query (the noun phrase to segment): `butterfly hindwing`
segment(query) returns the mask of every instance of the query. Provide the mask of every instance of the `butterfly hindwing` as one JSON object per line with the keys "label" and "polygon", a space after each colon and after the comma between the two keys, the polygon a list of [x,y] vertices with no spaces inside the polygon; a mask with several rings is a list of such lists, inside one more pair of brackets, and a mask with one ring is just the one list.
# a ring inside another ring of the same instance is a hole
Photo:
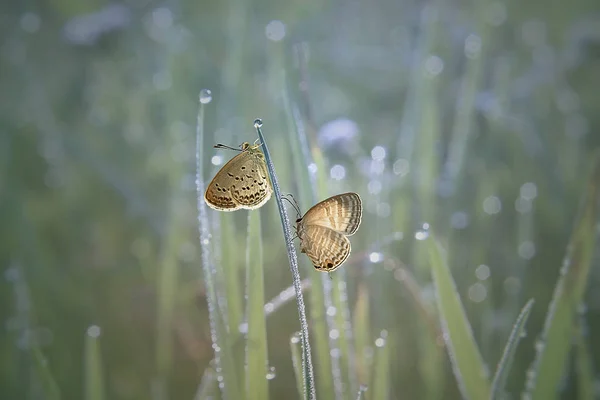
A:
{"label": "butterfly hindwing", "polygon": [[240,209],[258,209],[270,199],[272,191],[263,154],[258,150],[258,146],[251,146],[245,143],[242,152],[234,157],[219,170],[208,186],[204,196],[206,203],[212,208],[221,211],[234,211]]}
{"label": "butterfly hindwing", "polygon": [[317,225],[305,225],[299,236],[301,241],[301,251],[307,254],[316,269],[321,271],[330,272],[338,268],[349,256],[351,249],[351,245],[349,239],[342,234],[331,229]]}

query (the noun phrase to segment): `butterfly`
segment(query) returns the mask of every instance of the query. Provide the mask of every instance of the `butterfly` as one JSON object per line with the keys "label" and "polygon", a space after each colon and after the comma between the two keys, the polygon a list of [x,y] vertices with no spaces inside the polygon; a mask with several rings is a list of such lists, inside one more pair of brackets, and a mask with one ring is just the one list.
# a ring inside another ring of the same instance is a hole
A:
{"label": "butterfly", "polygon": [[362,204],[360,195],[350,192],[333,196],[318,203],[311,208],[300,218],[296,219],[296,233],[300,241],[301,252],[307,255],[317,270],[325,272],[332,272],[344,263],[351,251],[351,244],[347,236],[353,235],[360,225],[362,216]]}
{"label": "butterfly", "polygon": [[250,145],[247,141],[240,146],[241,150],[220,144],[213,146],[217,148],[223,148],[240,151],[240,153],[227,162],[217,173],[208,186],[204,195],[204,200],[209,207],[221,211],[233,211],[241,209],[255,210],[259,208],[269,200],[273,190],[268,175],[267,167],[263,153],[259,149],[261,144]]}

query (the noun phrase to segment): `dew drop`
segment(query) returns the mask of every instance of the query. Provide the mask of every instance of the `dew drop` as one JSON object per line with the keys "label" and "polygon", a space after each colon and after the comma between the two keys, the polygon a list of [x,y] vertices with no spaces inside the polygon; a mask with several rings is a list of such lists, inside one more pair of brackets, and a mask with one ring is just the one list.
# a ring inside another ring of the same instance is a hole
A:
{"label": "dew drop", "polygon": [[483,208],[486,213],[491,215],[492,214],[496,214],[500,212],[501,208],[501,203],[500,199],[496,196],[488,196],[483,202]]}
{"label": "dew drop", "polygon": [[93,338],[97,338],[99,337],[101,333],[101,329],[99,326],[95,325],[91,325],[87,330],[87,335]]}
{"label": "dew drop", "polygon": [[336,315],[337,311],[336,307],[332,306],[329,306],[326,311],[327,315],[332,317]]}
{"label": "dew drop", "polygon": [[216,155],[211,158],[211,163],[216,166],[221,165],[222,163],[222,157],[218,155]]}
{"label": "dew drop", "polygon": [[340,334],[339,330],[335,329],[331,329],[329,333],[329,337],[334,340],[338,339],[340,335]]}
{"label": "dew drop", "polygon": [[481,38],[475,34],[471,34],[466,38],[465,43],[464,51],[466,56],[471,59],[475,59],[480,54],[482,43]]}
{"label": "dew drop", "polygon": [[371,156],[373,160],[380,161],[384,160],[386,156],[386,150],[384,147],[380,146],[375,146],[371,151]]}
{"label": "dew drop", "polygon": [[378,180],[373,180],[368,183],[368,190],[370,194],[376,195],[380,193],[382,189],[382,183]]}
{"label": "dew drop", "polygon": [[391,214],[391,206],[387,203],[381,203],[377,205],[377,215],[382,218],[386,218],[390,216]]}
{"label": "dew drop", "polygon": [[481,264],[476,268],[475,273],[476,276],[479,280],[483,281],[489,278],[490,276],[490,269],[487,265],[483,264]]}
{"label": "dew drop", "polygon": [[545,343],[541,340],[537,340],[535,343],[535,348],[538,353],[543,351],[545,346]]}
{"label": "dew drop", "polygon": [[257,128],[261,128],[263,124],[263,123],[262,119],[258,118],[254,120],[254,127]]}
{"label": "dew drop", "polygon": [[528,200],[532,200],[536,198],[537,196],[537,187],[534,183],[530,182],[526,182],[528,183],[523,184],[520,189],[520,196],[525,199]]}
{"label": "dew drop", "polygon": [[475,302],[476,303],[482,302],[487,296],[487,289],[482,283],[478,282],[469,287],[468,294],[468,295],[471,301]]}
{"label": "dew drop", "polygon": [[383,261],[383,254],[378,252],[371,252],[369,256],[369,261],[372,263],[378,263],[382,261]]}
{"label": "dew drop", "polygon": [[379,348],[380,348],[384,347],[386,342],[385,339],[380,337],[375,340],[375,346]]}
{"label": "dew drop", "polygon": [[212,100],[212,93],[210,89],[203,89],[200,91],[199,100],[201,104],[207,104],[211,102]]}
{"label": "dew drop", "polygon": [[34,33],[38,31],[41,24],[41,20],[38,14],[33,13],[29,12],[23,15],[20,20],[20,25],[22,29],[28,33]]}
{"label": "dew drop", "polygon": [[404,176],[409,172],[409,161],[405,159],[399,159],[394,162],[393,167],[393,171],[395,175]]}
{"label": "dew drop", "polygon": [[509,295],[515,295],[519,293],[521,287],[521,283],[519,279],[515,277],[509,277],[507,278],[506,278],[503,284],[505,292]]}
{"label": "dew drop", "polygon": [[286,29],[285,24],[281,21],[277,20],[273,20],[266,25],[265,32],[268,39],[276,42],[280,41],[284,38],[286,33]]}
{"label": "dew drop", "polygon": [[532,209],[532,202],[522,197],[519,197],[515,202],[515,207],[516,211],[522,214],[530,212]]}
{"label": "dew drop", "polygon": [[346,174],[345,168],[341,165],[337,164],[331,168],[330,173],[331,178],[338,181],[344,179]]}
{"label": "dew drop", "polygon": [[425,69],[427,73],[430,77],[433,77],[438,75],[442,72],[444,67],[444,63],[442,59],[438,56],[434,55],[430,55],[426,60],[425,63]]}
{"label": "dew drop", "polygon": [[239,325],[238,329],[241,334],[247,334],[248,332],[248,323],[244,322]]}
{"label": "dew drop", "polygon": [[420,240],[424,240],[428,238],[429,236],[429,229],[430,227],[428,223],[423,223],[422,227],[415,233],[415,239]]}
{"label": "dew drop", "polygon": [[300,339],[300,335],[297,331],[291,338],[290,340],[292,344],[296,344],[300,342],[301,338]]}
{"label": "dew drop", "polygon": [[276,371],[275,367],[271,366],[271,368],[270,366],[266,375],[267,380],[273,380],[276,376]]}
{"label": "dew drop", "polygon": [[529,260],[534,257],[534,256],[536,252],[535,244],[533,242],[529,241],[524,241],[519,245],[518,249],[518,253],[520,257],[524,259]]}

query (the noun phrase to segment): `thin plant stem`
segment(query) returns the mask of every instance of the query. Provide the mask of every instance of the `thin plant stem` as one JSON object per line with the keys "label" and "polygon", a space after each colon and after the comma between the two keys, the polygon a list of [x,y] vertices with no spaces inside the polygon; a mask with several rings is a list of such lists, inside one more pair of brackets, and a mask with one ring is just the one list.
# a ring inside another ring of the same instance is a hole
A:
{"label": "thin plant stem", "polygon": [[303,296],[296,252],[292,238],[293,237],[288,215],[282,197],[275,171],[266,142],[261,131],[262,123],[262,119],[255,119],[254,125],[263,148],[264,154],[280,215],[290,265],[290,269],[293,277],[293,284],[295,289],[300,323],[300,332],[302,348],[302,362],[304,378],[304,393],[306,399],[316,399],[313,370],[306,312]]}

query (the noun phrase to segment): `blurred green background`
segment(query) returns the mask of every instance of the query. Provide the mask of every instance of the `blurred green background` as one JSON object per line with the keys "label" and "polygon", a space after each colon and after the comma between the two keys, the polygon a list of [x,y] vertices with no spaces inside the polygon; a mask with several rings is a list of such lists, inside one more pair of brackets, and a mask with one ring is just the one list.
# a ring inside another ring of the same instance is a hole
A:
{"label": "blurred green background", "polygon": [[[257,139],[251,121],[260,116],[283,192],[294,194],[304,213],[315,202],[342,191],[356,191],[364,201],[363,223],[352,240],[352,256],[332,277],[314,272],[305,255],[299,254],[308,310],[318,398],[354,398],[362,383],[368,399],[459,399],[461,392],[445,349],[430,271],[430,259],[421,242],[434,232],[442,247],[484,363],[493,375],[519,311],[531,297],[536,300],[507,379],[505,399],[518,399],[525,386],[526,373],[544,343],[539,340],[564,259],[587,286],[582,300],[568,305],[579,318],[562,323],[580,332],[582,354],[566,358],[563,380],[555,381],[557,398],[600,398],[600,301],[598,261],[567,257],[568,241],[575,242],[577,218],[590,226],[578,239],[589,249],[595,248],[596,211],[582,212],[586,192],[594,194],[593,153],[600,145],[600,7],[597,0],[444,2],[394,1],[155,1],[54,0],[5,2],[0,6],[0,256],[1,267],[0,398],[9,399],[183,399],[219,397],[217,373],[208,365],[213,356],[197,217],[194,152],[199,90],[210,89],[213,100],[203,105],[204,138],[201,155],[205,184],[235,152],[211,148],[216,142],[234,146]],[[244,355],[254,344],[240,339],[247,307],[246,248],[262,249],[265,302],[286,290],[292,282],[275,200],[260,208],[260,233],[248,228],[248,211],[224,214],[207,209],[215,274],[218,317],[228,326],[229,346],[221,352],[232,354],[241,395]],[[300,329],[293,295],[266,318],[268,353],[266,382],[272,399],[299,398],[289,339]]]}

